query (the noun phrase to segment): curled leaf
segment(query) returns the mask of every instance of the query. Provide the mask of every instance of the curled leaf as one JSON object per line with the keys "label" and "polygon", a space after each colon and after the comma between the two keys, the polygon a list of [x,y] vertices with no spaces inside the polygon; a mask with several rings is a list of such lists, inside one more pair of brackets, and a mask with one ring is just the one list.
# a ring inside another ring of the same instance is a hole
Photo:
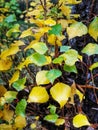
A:
{"label": "curled leaf", "polygon": [[74,127],[78,128],[83,126],[90,125],[90,124],[86,116],[87,115],[81,114],[76,115],[73,119],[73,123]]}
{"label": "curled leaf", "polygon": [[52,95],[53,99],[57,101],[60,105],[60,109],[61,108],[67,103],[69,96],[70,98],[71,89],[69,85],[62,83],[59,82],[53,86],[50,90],[50,94]]}
{"label": "curled leaf", "polygon": [[44,103],[48,101],[49,97],[49,96],[45,88],[40,86],[35,86],[37,87],[34,87],[31,91],[29,95],[28,102],[40,103]]}

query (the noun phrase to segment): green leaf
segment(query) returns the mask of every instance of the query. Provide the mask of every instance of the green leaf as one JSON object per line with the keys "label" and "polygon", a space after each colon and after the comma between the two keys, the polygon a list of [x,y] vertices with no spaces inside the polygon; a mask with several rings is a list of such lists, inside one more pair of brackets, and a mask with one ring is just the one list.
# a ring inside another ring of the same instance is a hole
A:
{"label": "green leaf", "polygon": [[72,24],[71,23],[70,27],[67,27],[67,32],[69,36],[69,39],[71,39],[77,36],[79,36],[79,37],[84,35],[87,34],[88,31],[86,26],[81,22],[76,22]]}
{"label": "green leaf", "polygon": [[20,32],[19,27],[21,26],[19,24],[15,24],[11,29],[7,31],[6,36],[11,37],[12,34],[18,32]]}
{"label": "green leaf", "polygon": [[61,55],[65,60],[65,64],[69,66],[73,66],[74,65],[77,60],[78,62],[78,52],[75,50],[73,49],[71,49],[69,50],[63,54]]}
{"label": "green leaf", "polygon": [[5,100],[9,103],[13,101],[15,98],[16,100],[17,92],[13,91],[7,91],[4,95]]}
{"label": "green leaf", "polygon": [[34,44],[33,44],[32,48],[37,52],[40,54],[42,54],[46,53],[46,52],[48,49],[45,43],[41,42],[39,42]]}
{"label": "green leaf", "polygon": [[97,62],[93,64],[92,64],[89,69],[92,71],[94,69],[98,67],[98,62]]}
{"label": "green leaf", "polygon": [[52,29],[48,31],[49,35],[52,34],[56,35],[60,35],[62,30],[62,28],[61,24],[57,24],[53,26],[52,25]]}
{"label": "green leaf", "polygon": [[64,65],[64,70],[68,72],[72,72],[77,73],[77,70],[75,65],[71,66],[69,66],[65,64]]}
{"label": "green leaf", "polygon": [[25,82],[26,82],[26,78],[22,78],[24,79],[20,79],[16,81],[12,84],[13,88],[14,88],[18,91],[24,90],[23,89],[27,86],[24,86]]}
{"label": "green leaf", "polygon": [[47,72],[46,76],[50,81],[52,84],[54,81],[54,80],[62,75],[62,72],[60,70],[56,69],[52,69],[48,72]]}
{"label": "green leaf", "polygon": [[64,59],[65,58],[58,56],[60,57],[55,58],[53,61],[54,64],[61,64]]}
{"label": "green leaf", "polygon": [[54,123],[55,123],[58,118],[58,115],[56,114],[50,114],[46,116],[45,115],[44,120]]}
{"label": "green leaf", "polygon": [[56,112],[56,106],[50,104],[48,107],[50,109],[50,113],[53,114],[57,113]]}
{"label": "green leaf", "polygon": [[61,46],[60,48],[60,52],[64,52],[68,51],[71,47],[69,46]]}
{"label": "green leaf", "polygon": [[83,48],[82,53],[88,54],[86,55],[90,56],[96,54],[98,54],[98,45],[93,43],[89,43]]}
{"label": "green leaf", "polygon": [[28,60],[37,65],[38,66],[43,66],[47,61],[45,56],[41,54],[37,53],[36,53],[32,54],[32,55],[28,57]]}
{"label": "green leaf", "polygon": [[16,107],[15,111],[16,115],[23,116],[25,116],[25,111],[27,104],[26,100],[25,99],[21,99],[21,101],[19,101]]}
{"label": "green leaf", "polygon": [[10,15],[4,19],[6,20],[4,21],[8,22],[8,23],[17,21],[16,18],[15,14],[12,14]]}
{"label": "green leaf", "polygon": [[97,41],[98,41],[98,17],[95,17],[93,21],[91,22],[89,26],[89,30],[88,30],[90,35]]}

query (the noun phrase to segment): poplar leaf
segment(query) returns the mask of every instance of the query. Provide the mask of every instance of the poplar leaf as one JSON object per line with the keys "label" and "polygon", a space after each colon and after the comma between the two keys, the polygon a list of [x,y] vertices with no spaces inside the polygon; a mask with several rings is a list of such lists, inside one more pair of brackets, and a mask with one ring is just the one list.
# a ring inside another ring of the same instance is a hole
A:
{"label": "poplar leaf", "polygon": [[65,60],[65,64],[68,66],[73,66],[74,65],[77,60],[78,62],[78,52],[76,50],[72,49],[69,50],[60,56],[63,57]]}
{"label": "poplar leaf", "polygon": [[54,19],[49,18],[45,20],[44,23],[45,25],[52,26],[56,24],[56,21],[52,20]]}
{"label": "poplar leaf", "polygon": [[84,35],[87,34],[87,27],[81,22],[76,22],[72,24],[71,23],[70,27],[67,27],[67,31],[69,38],[70,39],[75,38],[73,37],[79,36],[79,37]]}
{"label": "poplar leaf", "polygon": [[48,78],[47,79],[46,75],[48,71],[44,70],[40,71],[36,74],[36,79],[37,85],[43,85],[51,83],[50,82]]}
{"label": "poplar leaf", "polygon": [[60,35],[62,30],[62,28],[61,24],[57,24],[51,27],[51,30],[48,31],[49,35],[52,34],[56,35]]}
{"label": "poplar leaf", "polygon": [[50,90],[50,94],[52,95],[53,99],[57,101],[60,105],[60,109],[61,108],[67,103],[68,99],[69,98],[71,93],[71,89],[69,85],[62,83],[59,82],[53,86]]}
{"label": "poplar leaf", "polygon": [[7,59],[1,59],[0,62],[0,71],[5,71],[10,69],[12,65],[12,63],[11,59],[5,58]]}
{"label": "poplar leaf", "polygon": [[56,126],[59,126],[64,124],[65,122],[65,120],[61,118],[58,118],[55,123]]}
{"label": "poplar leaf", "polygon": [[19,50],[19,47],[17,46],[11,46],[10,48],[3,51],[0,56],[3,60],[4,59],[9,56],[16,54]]}
{"label": "poplar leaf", "polygon": [[23,116],[24,117],[25,116],[25,112],[27,104],[27,103],[25,99],[21,99],[18,103],[16,107],[15,112],[17,116]]}
{"label": "poplar leaf", "polygon": [[98,17],[95,17],[93,21],[90,23],[88,32],[89,32],[90,35],[97,41],[98,41]]}
{"label": "poplar leaf", "polygon": [[88,54],[86,55],[90,56],[96,54],[98,54],[98,45],[93,43],[89,43],[83,48],[82,53]]}
{"label": "poplar leaf", "polygon": [[4,95],[7,91],[7,89],[2,85],[0,85],[0,97],[4,96]]}
{"label": "poplar leaf", "polygon": [[14,88],[18,91],[24,90],[23,89],[27,86],[24,85],[26,81],[26,78],[22,78],[24,79],[20,79],[16,81],[12,84],[13,88]]}
{"label": "poplar leaf", "polygon": [[62,72],[60,70],[56,69],[51,69],[51,70],[47,72],[46,76],[49,80],[52,84],[53,83],[55,79],[61,76],[62,74]]}
{"label": "poplar leaf", "polygon": [[12,77],[9,81],[9,85],[10,85],[14,82],[18,80],[20,72],[18,70],[16,71],[15,72]]}
{"label": "poplar leaf", "polygon": [[26,125],[26,118],[22,116],[17,116],[15,119],[15,127],[19,129],[23,129]]}
{"label": "poplar leaf", "polygon": [[32,33],[32,28],[30,28],[22,32],[22,35],[21,33],[20,38],[23,38],[28,36],[32,36],[33,32]]}
{"label": "poplar leaf", "polygon": [[97,62],[93,64],[92,64],[89,69],[92,71],[94,69],[98,67],[98,62]]}
{"label": "poplar leaf", "polygon": [[56,114],[50,114],[46,116],[45,115],[44,120],[54,123],[55,123],[58,118],[58,115]]}
{"label": "poplar leaf", "polygon": [[27,56],[27,61],[29,61],[29,63],[33,63],[37,65],[38,66],[43,66],[47,61],[45,56],[41,54],[37,53],[35,53],[33,54],[28,57]]}
{"label": "poplar leaf", "polygon": [[17,92],[13,91],[7,91],[4,95],[5,100],[9,103],[13,101],[15,98],[16,100]]}
{"label": "poplar leaf", "polygon": [[78,128],[83,126],[90,125],[90,124],[86,116],[87,115],[80,114],[76,115],[73,119],[73,123],[74,127]]}
{"label": "poplar leaf", "polygon": [[41,42],[36,42],[38,43],[34,43],[32,46],[33,49],[40,54],[42,54],[46,53],[46,52],[48,49],[45,43]]}
{"label": "poplar leaf", "polygon": [[44,103],[48,101],[49,100],[49,96],[45,88],[40,86],[35,86],[37,87],[34,87],[31,91],[29,95],[28,102],[40,103]]}
{"label": "poplar leaf", "polygon": [[77,69],[75,65],[71,66],[69,66],[65,64],[64,65],[64,70],[68,72],[72,72],[77,73]]}

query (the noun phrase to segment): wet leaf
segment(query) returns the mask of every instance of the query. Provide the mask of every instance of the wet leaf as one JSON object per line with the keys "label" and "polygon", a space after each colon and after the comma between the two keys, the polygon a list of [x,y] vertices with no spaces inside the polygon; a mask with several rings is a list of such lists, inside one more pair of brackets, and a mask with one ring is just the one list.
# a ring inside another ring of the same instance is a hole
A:
{"label": "wet leaf", "polygon": [[32,46],[33,49],[40,54],[42,54],[46,53],[46,52],[48,49],[45,43],[41,42],[36,42],[38,43],[34,43]]}
{"label": "wet leaf", "polygon": [[89,30],[88,30],[90,35],[97,41],[98,41],[98,17],[95,17],[93,21],[91,22],[89,26]]}
{"label": "wet leaf", "polygon": [[15,72],[12,77],[9,81],[9,85],[10,85],[14,82],[18,80],[20,72],[18,70],[16,71]]}
{"label": "wet leaf", "polygon": [[19,129],[23,129],[26,125],[26,121],[25,117],[21,116],[17,116],[15,119],[15,127]]}
{"label": "wet leaf", "polygon": [[23,89],[27,86],[23,85],[26,83],[26,78],[22,78],[24,79],[20,79],[16,81],[12,84],[13,88],[14,88],[18,91],[24,90]]}
{"label": "wet leaf", "polygon": [[55,79],[61,76],[62,74],[62,72],[58,69],[51,69],[51,70],[47,72],[46,76],[49,80],[52,84],[53,83]]}
{"label": "wet leaf", "polygon": [[45,88],[40,86],[35,86],[37,87],[34,87],[31,91],[29,95],[28,102],[40,103],[44,103],[48,101],[49,100],[49,96]]}
{"label": "wet leaf", "polygon": [[65,122],[65,120],[61,118],[58,118],[55,123],[56,126],[59,126],[64,124]]}
{"label": "wet leaf", "polygon": [[44,120],[54,123],[55,123],[58,118],[58,115],[56,114],[50,114],[46,116],[45,115]]}
{"label": "wet leaf", "polygon": [[75,38],[73,37],[79,36],[79,37],[84,35],[87,34],[87,27],[81,22],[76,22],[72,24],[71,23],[70,27],[67,27],[67,31],[69,38],[70,39]]}
{"label": "wet leaf", "polygon": [[52,95],[53,99],[57,101],[60,105],[60,109],[61,108],[67,103],[69,96],[70,98],[71,89],[69,85],[62,83],[58,82],[60,83],[55,84],[50,90],[50,94]]}
{"label": "wet leaf", "polygon": [[4,95],[4,97],[6,101],[7,102],[9,103],[12,102],[15,98],[16,100],[17,92],[13,91],[7,91]]}
{"label": "wet leaf", "polygon": [[49,35],[52,34],[56,35],[60,35],[62,30],[62,28],[61,24],[57,24],[51,27],[52,29],[48,31]]}
{"label": "wet leaf", "polygon": [[17,104],[15,111],[15,112],[17,116],[23,116],[24,117],[25,116],[25,112],[27,104],[26,100],[25,99],[21,99]]}
{"label": "wet leaf", "polygon": [[48,71],[44,70],[40,71],[36,74],[36,79],[37,85],[43,85],[51,83],[50,82],[48,78],[47,79],[46,75]]}
{"label": "wet leaf", "polygon": [[74,127],[78,128],[84,126],[90,125],[90,124],[86,116],[87,115],[81,114],[76,115],[73,119],[73,123]]}
{"label": "wet leaf", "polygon": [[90,56],[96,54],[98,54],[98,45],[93,43],[89,43],[83,48],[82,53],[88,54],[86,55]]}

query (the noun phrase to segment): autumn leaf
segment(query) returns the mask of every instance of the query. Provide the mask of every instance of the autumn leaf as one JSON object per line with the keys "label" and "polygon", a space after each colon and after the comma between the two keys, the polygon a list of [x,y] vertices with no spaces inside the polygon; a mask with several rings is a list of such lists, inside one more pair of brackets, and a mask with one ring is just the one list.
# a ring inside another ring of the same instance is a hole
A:
{"label": "autumn leaf", "polygon": [[23,38],[28,36],[32,36],[33,35],[32,28],[30,28],[28,29],[23,31],[21,35],[20,34],[20,38]]}
{"label": "autumn leaf", "polygon": [[48,78],[47,79],[46,75],[48,71],[44,70],[40,71],[36,74],[36,79],[37,85],[43,85],[51,83],[50,82]]}
{"label": "autumn leaf", "polygon": [[88,33],[89,31],[89,33],[97,42],[98,38],[98,17],[95,17],[93,21],[90,23]]}
{"label": "autumn leaf", "polygon": [[40,86],[36,86],[35,88],[34,86],[29,95],[28,102],[40,103],[44,103],[48,101],[49,100],[49,96],[45,88]]}
{"label": "autumn leaf", "polygon": [[87,27],[81,22],[76,22],[72,24],[71,23],[70,27],[67,27],[67,31],[69,38],[69,40],[77,36],[79,36],[79,37],[84,35],[87,34],[88,30],[87,32]]}
{"label": "autumn leaf", "polygon": [[56,21],[50,18],[49,18],[45,20],[44,23],[45,25],[52,26],[56,24]]}
{"label": "autumn leaf", "polygon": [[98,54],[98,45],[95,43],[89,43],[82,49],[82,53],[85,53],[89,56],[96,54]]}
{"label": "autumn leaf", "polygon": [[74,127],[78,128],[83,126],[87,126],[88,125],[89,127],[90,124],[86,116],[87,115],[81,114],[77,114],[73,119],[73,123]]}
{"label": "autumn leaf", "polygon": [[65,122],[65,120],[61,118],[58,118],[55,123],[56,126],[59,126],[64,124]]}
{"label": "autumn leaf", "polygon": [[2,85],[0,85],[0,97],[4,96],[4,95],[7,91],[7,89]]}
{"label": "autumn leaf", "polygon": [[59,82],[57,83],[50,89],[50,93],[54,100],[55,100],[60,104],[60,108],[61,108],[67,103],[69,96],[70,98],[71,89],[69,85]]}

